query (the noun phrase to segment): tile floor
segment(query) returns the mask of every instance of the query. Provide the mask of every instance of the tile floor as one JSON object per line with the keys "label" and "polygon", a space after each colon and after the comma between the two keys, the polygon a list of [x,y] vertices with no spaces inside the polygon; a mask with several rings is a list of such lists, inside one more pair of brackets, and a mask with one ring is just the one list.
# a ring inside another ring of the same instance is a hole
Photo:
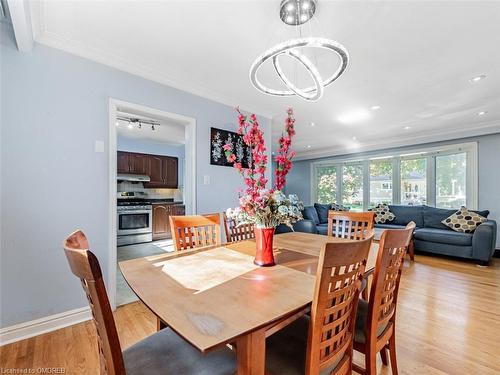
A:
{"label": "tile floor", "polygon": [[[123,246],[117,248],[117,260],[118,262],[126,260],[134,259],[146,256],[155,255],[174,251],[172,239],[162,240],[145,243]],[[116,300],[117,306],[119,306],[139,300],[127,284],[117,264],[117,295]]]}

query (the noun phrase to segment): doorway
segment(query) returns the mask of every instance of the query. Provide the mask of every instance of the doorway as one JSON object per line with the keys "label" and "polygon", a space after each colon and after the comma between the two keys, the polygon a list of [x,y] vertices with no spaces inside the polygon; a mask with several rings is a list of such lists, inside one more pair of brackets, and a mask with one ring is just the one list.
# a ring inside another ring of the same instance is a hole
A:
{"label": "doorway", "polygon": [[[173,210],[173,214],[196,214],[196,120],[193,118],[111,98],[109,102],[109,248],[108,287],[111,306],[114,310],[118,305],[130,302],[136,298],[124,281],[117,266],[118,261],[169,251],[171,247],[168,238],[158,227],[162,220],[157,220],[157,228],[153,227],[153,207],[156,213],[161,214],[162,205],[166,204]],[[160,177],[162,172],[175,170],[176,180],[169,171],[169,177]]]}

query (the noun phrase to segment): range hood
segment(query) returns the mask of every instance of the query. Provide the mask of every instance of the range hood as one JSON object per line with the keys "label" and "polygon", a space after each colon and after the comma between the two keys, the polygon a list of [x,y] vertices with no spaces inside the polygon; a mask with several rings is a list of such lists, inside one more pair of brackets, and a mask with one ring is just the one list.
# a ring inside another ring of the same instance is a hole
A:
{"label": "range hood", "polygon": [[123,181],[142,182],[150,182],[150,177],[146,175],[130,174],[117,174],[117,180],[119,181]]}

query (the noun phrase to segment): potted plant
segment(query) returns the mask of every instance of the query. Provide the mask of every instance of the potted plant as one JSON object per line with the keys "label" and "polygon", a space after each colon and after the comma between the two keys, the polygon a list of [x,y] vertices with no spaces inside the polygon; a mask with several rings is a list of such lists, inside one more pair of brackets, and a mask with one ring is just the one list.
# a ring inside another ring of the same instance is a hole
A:
{"label": "potted plant", "polygon": [[[235,220],[239,225],[248,224],[253,224],[256,238],[256,255],[254,263],[260,266],[274,266],[273,247],[274,229],[280,224],[285,224],[291,227],[294,222],[302,219],[301,213],[303,206],[296,195],[285,196],[282,190],[286,182],[286,176],[292,167],[292,159],[296,153],[290,149],[292,139],[295,134],[293,110],[288,108],[285,123],[285,133],[279,138],[279,148],[275,157],[277,165],[275,173],[275,187],[271,189],[266,188],[267,180],[265,176],[268,160],[262,131],[254,114],[247,116],[238,111],[238,118],[239,124],[238,133],[243,135],[243,140],[252,152],[252,158],[247,168],[243,168],[241,163],[234,163],[234,167],[238,170],[243,177],[246,187],[239,195],[239,207],[227,210],[227,215]],[[233,163],[236,158],[229,144],[224,147],[226,159]]]}

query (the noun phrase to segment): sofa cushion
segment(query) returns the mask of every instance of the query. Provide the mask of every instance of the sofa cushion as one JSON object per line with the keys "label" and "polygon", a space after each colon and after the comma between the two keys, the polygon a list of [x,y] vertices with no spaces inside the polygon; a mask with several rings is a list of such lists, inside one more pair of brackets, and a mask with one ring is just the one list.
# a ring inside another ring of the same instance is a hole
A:
{"label": "sofa cushion", "polygon": [[[429,228],[443,229],[450,230],[447,226],[441,222],[446,219],[453,214],[458,211],[455,209],[444,209],[427,206],[423,206],[424,227]],[[488,209],[483,211],[472,211],[486,218],[490,215]]]}
{"label": "sofa cushion", "polygon": [[458,246],[472,246],[472,234],[456,232],[448,229],[424,228],[417,228],[414,233],[414,238],[423,241],[453,245]]}
{"label": "sofa cushion", "polygon": [[319,224],[319,219],[318,214],[315,207],[313,206],[306,206],[303,211],[302,214],[304,219],[310,220],[314,222],[316,225]]}
{"label": "sofa cushion", "polygon": [[329,204],[323,204],[315,203],[314,206],[315,210],[316,209],[320,224],[323,224],[328,222],[328,212],[330,209],[331,205]]}
{"label": "sofa cushion", "polygon": [[[420,251],[437,254],[466,258],[473,258],[473,246],[460,246],[449,244],[432,242],[415,239],[414,244],[415,250]],[[449,233],[457,233],[450,230]]]}
{"label": "sofa cushion", "polygon": [[389,205],[390,210],[396,217],[392,224],[406,226],[410,221],[414,221],[417,227],[424,227],[423,213],[422,212],[423,206],[417,205],[419,206],[395,205]]}
{"label": "sofa cushion", "polygon": [[320,224],[316,226],[317,229],[319,234],[326,235],[327,235],[328,228],[328,224]]}
{"label": "sofa cushion", "polygon": [[473,233],[477,227],[479,225],[487,221],[486,218],[473,211],[469,211],[466,207],[462,206],[459,211],[456,212],[441,222],[445,225],[457,232],[466,233]]}

